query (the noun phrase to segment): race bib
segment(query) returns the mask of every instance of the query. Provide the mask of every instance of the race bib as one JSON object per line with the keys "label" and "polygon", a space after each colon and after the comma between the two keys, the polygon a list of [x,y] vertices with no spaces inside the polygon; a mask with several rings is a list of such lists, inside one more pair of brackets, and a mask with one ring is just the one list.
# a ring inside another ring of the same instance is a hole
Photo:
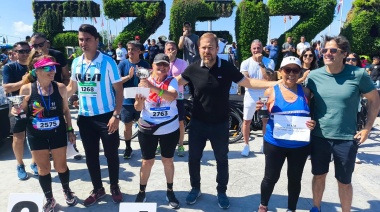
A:
{"label": "race bib", "polygon": [[151,119],[152,118],[164,118],[169,117],[169,113],[170,107],[155,107],[153,108],[154,107],[150,108]]}
{"label": "race bib", "polygon": [[89,82],[79,82],[79,88],[78,90],[80,95],[88,97],[96,97],[97,95],[97,82],[92,82],[93,81]]}
{"label": "race bib", "polygon": [[33,127],[38,130],[50,130],[54,129],[58,127],[60,123],[59,117],[53,117],[51,118],[34,118],[32,124],[33,122]]}

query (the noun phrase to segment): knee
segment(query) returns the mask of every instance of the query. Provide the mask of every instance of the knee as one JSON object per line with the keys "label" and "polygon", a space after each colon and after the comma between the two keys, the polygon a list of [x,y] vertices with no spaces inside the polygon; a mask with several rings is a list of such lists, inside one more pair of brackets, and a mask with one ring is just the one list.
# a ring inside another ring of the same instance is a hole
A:
{"label": "knee", "polygon": [[169,166],[173,166],[174,165],[173,160],[173,158],[165,158],[163,156],[161,160],[162,162],[165,167]]}
{"label": "knee", "polygon": [[51,166],[49,165],[38,165],[38,171],[39,175],[45,176],[46,175],[50,173],[51,171]]}
{"label": "knee", "polygon": [[314,175],[314,180],[317,182],[324,182],[326,178],[327,174],[326,172],[326,174],[318,175]]}
{"label": "knee", "polygon": [[337,179],[338,185],[338,187],[342,189],[349,189],[353,186],[352,185],[351,183],[343,183],[338,180]]}
{"label": "knee", "polygon": [[153,166],[155,159],[145,160],[143,158],[142,163],[142,167],[147,168],[151,168]]}
{"label": "knee", "polygon": [[62,173],[66,172],[66,171],[68,168],[66,163],[61,163],[63,164],[54,164],[54,168],[58,173]]}
{"label": "knee", "polygon": [[25,138],[25,132],[22,132],[18,133],[14,133],[13,135],[13,139],[14,137],[13,142],[14,142],[18,144],[22,143],[23,145]]}
{"label": "knee", "polygon": [[243,120],[243,126],[246,126],[244,127],[250,126],[251,122],[251,120]]}

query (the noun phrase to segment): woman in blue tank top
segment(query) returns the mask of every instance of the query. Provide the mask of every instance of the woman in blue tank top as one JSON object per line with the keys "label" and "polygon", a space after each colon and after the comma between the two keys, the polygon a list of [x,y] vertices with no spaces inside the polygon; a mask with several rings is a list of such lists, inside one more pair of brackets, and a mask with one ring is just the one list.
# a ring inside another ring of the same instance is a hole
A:
{"label": "woman in blue tank top", "polygon": [[[310,110],[308,104],[311,94],[309,89],[297,84],[297,80],[299,79],[302,66],[300,60],[295,57],[291,56],[283,59],[279,70],[283,80],[280,84],[267,89],[264,94],[269,97],[268,102],[268,108],[270,115],[264,137],[265,170],[265,174],[261,184],[261,203],[258,210],[260,212],[267,212],[269,200],[275,185],[278,181],[283,164],[287,159],[288,175],[288,211],[295,211],[301,189],[301,182],[303,170],[310,151],[309,139],[297,138],[292,137],[286,133],[281,133],[285,124],[279,126],[280,122],[278,120],[285,118],[291,118],[295,116],[302,117],[309,117]],[[315,121],[311,120],[306,120],[305,124],[308,129],[313,129],[315,125]],[[257,108],[261,108],[264,104],[257,104]],[[292,123],[290,129],[297,127]]]}

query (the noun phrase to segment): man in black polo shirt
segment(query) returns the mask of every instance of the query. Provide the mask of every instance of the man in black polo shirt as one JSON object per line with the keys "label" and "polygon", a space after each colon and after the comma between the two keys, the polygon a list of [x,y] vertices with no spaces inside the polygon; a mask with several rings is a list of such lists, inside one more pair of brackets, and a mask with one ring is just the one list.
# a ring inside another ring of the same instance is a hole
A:
{"label": "man in black polo shirt", "polygon": [[218,47],[218,38],[213,33],[204,33],[199,40],[199,49],[201,60],[191,64],[186,69],[180,76],[176,77],[180,86],[190,82],[194,85],[194,94],[192,116],[189,132],[189,172],[192,189],[186,199],[187,204],[194,204],[201,194],[200,187],[200,162],[207,139],[209,139],[211,143],[217,163],[217,180],[218,203],[220,208],[227,209],[230,205],[226,192],[229,177],[228,166],[229,122],[228,124],[229,104],[229,91],[232,82],[238,83],[239,85],[250,88],[265,88],[277,84],[277,82],[270,82],[261,80],[245,78],[234,65],[217,57]]}
{"label": "man in black polo shirt", "polygon": [[56,73],[54,77],[54,81],[62,83],[67,86],[70,80],[70,74],[67,66],[67,62],[66,59],[63,54],[59,51],[51,49],[49,49],[49,45],[45,34],[36,32],[32,35],[31,40],[30,42],[32,47],[36,50],[45,55],[49,55],[55,58],[56,62],[60,64],[61,65],[56,65]]}

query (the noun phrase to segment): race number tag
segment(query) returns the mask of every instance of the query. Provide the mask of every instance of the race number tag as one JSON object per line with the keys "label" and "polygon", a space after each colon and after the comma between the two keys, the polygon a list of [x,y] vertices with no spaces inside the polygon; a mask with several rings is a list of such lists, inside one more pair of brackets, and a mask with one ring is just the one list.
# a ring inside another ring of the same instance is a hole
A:
{"label": "race number tag", "polygon": [[79,82],[79,94],[83,96],[90,97],[96,97],[97,95],[97,83],[95,82]]}
{"label": "race number tag", "polygon": [[50,118],[34,118],[33,123],[33,127],[38,130],[50,130],[54,129],[58,127],[60,123],[59,117],[54,117]]}
{"label": "race number tag", "polygon": [[183,100],[184,98],[184,92],[178,92],[178,98],[177,99],[179,100]]}
{"label": "race number tag", "polygon": [[151,109],[150,107],[151,118],[164,118],[169,117],[169,113],[170,107],[152,107]]}

